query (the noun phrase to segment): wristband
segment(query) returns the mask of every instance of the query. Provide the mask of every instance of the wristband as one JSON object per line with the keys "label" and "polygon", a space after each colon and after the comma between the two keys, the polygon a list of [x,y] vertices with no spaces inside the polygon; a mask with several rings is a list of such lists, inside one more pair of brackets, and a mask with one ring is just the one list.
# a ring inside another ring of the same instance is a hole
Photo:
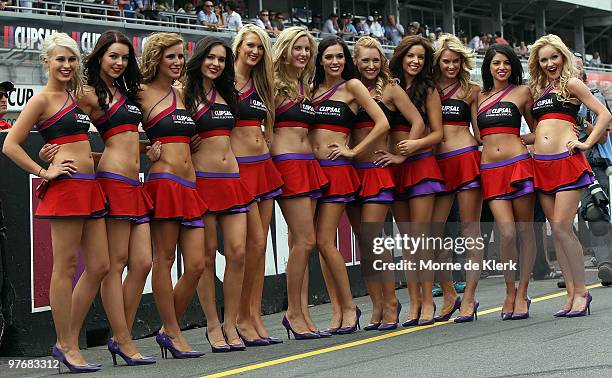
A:
{"label": "wristband", "polygon": [[37,176],[41,178],[42,178],[41,173],[44,168],[42,166],[38,172]]}

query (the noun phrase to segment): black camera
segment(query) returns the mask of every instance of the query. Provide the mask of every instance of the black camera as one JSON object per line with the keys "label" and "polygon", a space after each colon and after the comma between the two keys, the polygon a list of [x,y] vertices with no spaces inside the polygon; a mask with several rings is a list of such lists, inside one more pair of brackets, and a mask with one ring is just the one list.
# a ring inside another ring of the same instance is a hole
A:
{"label": "black camera", "polygon": [[589,194],[588,204],[582,208],[582,215],[583,219],[589,222],[589,228],[594,236],[603,236],[608,232],[610,219],[610,213],[608,208],[609,202],[610,204],[608,197],[602,187],[596,179],[590,186],[585,189]]}

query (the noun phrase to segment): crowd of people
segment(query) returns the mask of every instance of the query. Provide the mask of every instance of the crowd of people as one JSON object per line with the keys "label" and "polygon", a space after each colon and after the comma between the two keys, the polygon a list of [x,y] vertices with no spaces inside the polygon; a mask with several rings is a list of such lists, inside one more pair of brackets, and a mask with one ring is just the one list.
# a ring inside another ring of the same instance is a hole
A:
{"label": "crowd of people", "polygon": [[[162,325],[155,337],[164,357],[197,358],[205,353],[192,349],[178,323],[196,292],[207,322],[206,336],[213,352],[228,352],[283,342],[270,335],[261,318],[266,240],[276,200],[289,227],[289,258],[286,269],[288,306],[282,324],[295,339],[315,339],[356,332],[360,325],[361,310],[355,305],[344,259],[337,248],[336,235],[341,216],[346,210],[360,246],[362,271],[373,306],[366,330],[397,329],[403,309],[396,295],[393,271],[375,269],[374,258],[392,262],[392,254],[372,255],[373,238],[380,235],[389,210],[404,235],[439,236],[455,201],[459,204],[462,237],[478,238],[481,234],[481,210],[485,200],[498,227],[502,261],[520,261],[520,275],[509,269],[504,272],[506,290],[501,320],[520,320],[530,316],[528,289],[535,257],[534,212],[536,193],[549,223],[567,291],[563,307],[553,316],[574,318],[589,315],[592,298],[586,287],[582,245],[572,229],[582,190],[594,183],[594,174],[583,153],[609,134],[610,113],[578,77],[577,60],[557,35],[545,35],[532,45],[528,64],[531,80],[524,84],[522,64],[513,48],[498,42],[487,47],[482,65],[482,88],[470,79],[474,53],[455,36],[441,33],[434,46],[428,38],[416,34],[401,38],[389,61],[377,37],[359,37],[352,54],[343,38],[331,35],[318,44],[307,29],[293,26],[274,31],[248,24],[239,29],[231,47],[215,36],[202,37],[188,60],[180,34],[157,32],[148,37],[139,63],[129,38],[116,30],[103,33],[83,63],[78,45],[67,34],[57,32],[45,38],[41,55],[48,70],[48,83],[27,104],[4,141],[2,152],[24,170],[45,180],[36,192],[40,201],[35,216],[50,221],[53,253],[50,300],[57,340],[51,354],[73,372],[99,371],[102,366],[88,363],[79,348],[78,335],[92,301],[99,289],[113,334],[107,346],[115,364],[117,354],[129,365],[153,364],[155,358],[141,355],[130,334],[147,275],[151,269],[153,294]],[[479,269],[468,271],[463,297],[457,293],[449,271],[406,270],[409,304],[403,327],[421,326],[448,320],[458,311],[455,324],[477,320]],[[315,245],[319,252],[322,272],[332,304],[332,318],[324,331],[311,318],[308,305],[308,259]],[[226,263],[223,287],[223,314],[218,314],[215,296],[215,267],[218,227],[222,235]],[[452,261],[454,251],[423,248],[405,254],[406,261]],[[38,131],[46,143],[38,155],[50,165],[41,166],[21,147],[32,129]],[[106,144],[103,153],[92,153],[88,133],[91,121]],[[170,274],[180,245],[183,272],[174,286]],[[139,181],[140,157],[145,153],[152,163],[143,186]],[[466,257],[475,264],[483,261],[483,249],[477,244],[467,248]],[[72,285],[79,248],[84,258],[84,271],[73,290]],[[432,297],[433,281],[440,282],[444,304],[437,310]],[[576,124],[586,125],[586,139],[577,139]],[[587,121],[578,119],[582,103],[590,114]],[[139,124],[149,140],[139,141]],[[523,118],[529,130],[520,133]],[[121,276],[129,263],[126,280]]]}

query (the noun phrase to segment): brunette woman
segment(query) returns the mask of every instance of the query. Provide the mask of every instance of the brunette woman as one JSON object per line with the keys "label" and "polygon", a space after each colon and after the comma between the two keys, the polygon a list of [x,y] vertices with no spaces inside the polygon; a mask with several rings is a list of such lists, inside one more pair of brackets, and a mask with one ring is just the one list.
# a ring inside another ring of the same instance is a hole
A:
{"label": "brunette woman", "polygon": [[[83,91],[81,57],[77,44],[66,33],[55,33],[46,37],[43,43],[41,56],[48,69],[48,81],[41,91],[30,99],[6,138],[2,152],[27,172],[47,180],[37,195],[41,200],[34,216],[50,220],[53,255],[53,268],[50,287],[50,303],[57,339],[52,349],[52,356],[68,367],[71,372],[91,372],[100,370],[101,366],[87,364],[79,349],[78,339],[82,324],[103,279],[109,271],[108,247],[105,223],[103,217],[106,212],[104,194],[100,185],[95,179],[93,162],[88,134],[90,119],[77,105],[76,100]],[[34,127],[47,143],[59,145],[52,162],[47,170],[30,158],[21,146]],[[73,291],[72,282],[76,268],[79,246],[84,260],[85,268]]]}
{"label": "brunette woman", "polygon": [[[333,302],[336,297],[339,311],[334,312],[330,329],[338,333],[350,333],[358,330],[361,311],[354,305],[344,260],[336,246],[336,231],[346,203],[354,200],[358,192],[360,184],[358,175],[352,165],[351,159],[366,153],[379,139],[383,139],[388,127],[388,122],[383,111],[370,96],[367,89],[356,77],[356,70],[348,48],[344,41],[335,37],[331,37],[319,43],[316,65],[313,94],[313,103],[315,107],[315,121],[309,136],[314,152],[330,183],[319,200],[317,213],[316,236],[317,245],[322,257],[322,266]],[[348,139],[357,111],[361,106],[374,122],[373,128],[361,142],[349,149]]]}
{"label": "brunette woman", "polygon": [[[205,269],[198,285],[198,293],[203,310],[206,316],[207,326],[206,336],[213,352],[224,352],[245,349],[236,332],[236,320],[239,306],[244,267],[247,219],[246,213],[249,205],[254,200],[240,178],[238,164],[230,146],[230,134],[233,127],[237,96],[234,87],[233,55],[230,48],[217,37],[204,37],[197,44],[186,70],[185,102],[196,124],[196,131],[201,141],[196,151],[191,154],[196,172],[198,192],[209,206],[209,210],[205,217],[206,224]],[[224,297],[224,323],[222,328],[217,313],[215,295],[215,265],[217,246],[217,222],[221,228],[225,261],[225,272],[223,281]]]}
{"label": "brunette woman", "polygon": [[274,138],[271,149],[273,160],[284,181],[283,194],[277,199],[289,228],[290,238],[290,253],[286,268],[288,299],[286,322],[292,325],[296,338],[316,338],[320,336],[332,336],[326,332],[319,331],[310,316],[308,308],[308,260],[315,243],[314,213],[316,208],[316,199],[321,196],[321,189],[329,183],[313,153],[308,137],[308,130],[314,119],[314,110],[310,101],[310,83],[314,74],[315,40],[303,27],[290,27],[281,32],[277,38],[272,51],[274,67],[276,114],[274,128]]}
{"label": "brunette woman", "polygon": [[[182,88],[172,86],[174,82],[183,76],[185,68],[184,41],[177,33],[156,33],[148,37],[143,50],[141,67],[143,82],[140,98],[144,129],[151,142],[162,142],[161,158],[153,163],[148,174],[145,187],[155,204],[151,227],[153,246],[153,295],[163,326],[156,338],[165,358],[169,349],[174,358],[190,358],[202,356],[203,352],[193,351],[179,328],[179,320],[191,301],[204,268],[204,226],[202,217],[208,208],[197,192],[195,171],[191,158],[189,142],[195,131],[195,125],[184,105]],[[173,289],[171,270],[176,257],[177,242],[182,253],[183,272]]]}
{"label": "brunette woman", "polygon": [[238,33],[233,42],[235,77],[235,87],[238,92],[238,107],[235,126],[231,134],[231,146],[239,164],[240,174],[250,193],[258,201],[251,208],[247,216],[247,244],[250,250],[246,255],[244,275],[240,305],[237,321],[237,328],[246,346],[266,345],[281,342],[275,338],[271,338],[261,319],[261,306],[265,269],[265,257],[268,230],[270,225],[273,208],[273,199],[280,194],[283,181],[270,156],[268,145],[271,141],[274,116],[273,71],[270,40],[264,30],[254,25],[245,25]]}
{"label": "brunette woman", "polygon": [[[534,167],[535,171],[535,186],[539,193],[540,202],[550,223],[558,259],[563,273],[568,295],[563,308],[554,315],[558,317],[579,317],[589,314],[592,297],[585,287],[585,273],[582,247],[573,230],[573,222],[581,195],[581,189],[593,183],[593,173],[582,151],[590,149],[604,132],[611,119],[610,112],[592,94],[583,82],[575,77],[575,65],[572,54],[559,37],[555,35],[548,35],[540,38],[533,45],[528,64],[531,78],[529,86],[536,99],[531,111],[536,120]],[[580,103],[584,103],[593,113],[597,114],[597,121],[592,132],[584,142],[577,140],[574,130]]]}

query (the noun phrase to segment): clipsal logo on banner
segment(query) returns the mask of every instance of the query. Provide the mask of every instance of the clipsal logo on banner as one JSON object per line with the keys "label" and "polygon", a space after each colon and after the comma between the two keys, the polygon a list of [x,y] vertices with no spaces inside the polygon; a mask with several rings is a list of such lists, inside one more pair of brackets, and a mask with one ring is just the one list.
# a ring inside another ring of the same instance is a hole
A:
{"label": "clipsal logo on banner", "polygon": [[20,112],[24,108],[26,104],[34,95],[42,90],[43,86],[39,85],[16,85],[14,90],[10,94],[8,100],[8,112]]}
{"label": "clipsal logo on banner", "polygon": [[[5,48],[11,48],[15,47],[21,49],[38,50],[42,50],[42,44],[45,38],[57,31],[56,29],[40,28],[37,27],[4,25],[4,39],[3,43]],[[101,34],[100,33],[84,31],[65,31],[70,37],[76,41],[83,53],[88,53],[92,51]]]}

